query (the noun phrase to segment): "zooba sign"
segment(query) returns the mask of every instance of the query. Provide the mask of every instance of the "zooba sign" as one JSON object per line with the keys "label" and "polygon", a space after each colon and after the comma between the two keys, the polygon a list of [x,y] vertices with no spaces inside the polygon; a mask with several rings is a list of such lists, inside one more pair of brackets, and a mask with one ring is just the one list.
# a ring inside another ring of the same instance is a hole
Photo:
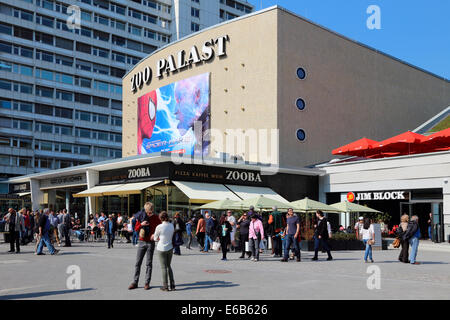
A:
{"label": "zooba sign", "polygon": [[[183,50],[174,55],[170,55],[166,58],[161,59],[157,62],[156,69],[156,75],[158,78],[162,78],[164,73],[170,75],[171,73],[180,72],[193,65],[196,66],[211,60],[215,55],[218,57],[223,57],[227,55],[226,44],[229,40],[229,36],[225,35],[214,39],[210,39],[204,42],[200,50],[194,45],[189,51]],[[152,68],[150,66],[146,66],[143,71],[134,73],[131,77],[131,91],[134,92],[141,88],[145,84],[147,85],[151,83],[153,72]]]}
{"label": "zooba sign", "polygon": [[349,192],[347,195],[347,199],[350,203],[351,202],[362,200],[405,200],[409,199],[409,193],[408,193],[404,191],[389,191],[387,192],[365,192],[357,193]]}

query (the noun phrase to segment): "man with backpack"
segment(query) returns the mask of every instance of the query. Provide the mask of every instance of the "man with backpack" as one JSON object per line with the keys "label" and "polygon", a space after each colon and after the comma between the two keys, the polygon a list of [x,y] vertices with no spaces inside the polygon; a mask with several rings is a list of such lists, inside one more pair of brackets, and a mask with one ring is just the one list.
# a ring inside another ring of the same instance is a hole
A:
{"label": "man with backpack", "polygon": [[49,209],[47,207],[45,210],[44,208],[44,213],[40,216],[39,223],[39,237],[40,241],[37,250],[35,254],[38,255],[44,255],[43,250],[43,248],[44,244],[45,244],[49,251],[51,255],[55,255],[59,253],[59,250],[56,250],[53,246],[50,240],[49,236],[50,226],[51,226],[49,216],[48,218],[49,213]]}

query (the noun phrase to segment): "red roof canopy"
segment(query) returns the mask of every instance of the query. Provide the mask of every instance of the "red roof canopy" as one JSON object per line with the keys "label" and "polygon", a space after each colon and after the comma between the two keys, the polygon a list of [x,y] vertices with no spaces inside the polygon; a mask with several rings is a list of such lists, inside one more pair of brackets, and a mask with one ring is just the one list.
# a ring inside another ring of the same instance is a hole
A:
{"label": "red roof canopy", "polygon": [[409,131],[398,135],[380,142],[378,146],[379,152],[398,152],[402,154],[409,154],[414,153],[418,151],[423,148],[417,147],[421,142],[425,141],[426,137],[420,134]]}
{"label": "red roof canopy", "polygon": [[374,147],[380,143],[377,141],[365,138],[363,138],[356,141],[350,143],[339,148],[332,150],[332,154],[336,155],[341,154],[359,156],[364,155],[368,150],[373,148]]}
{"label": "red roof canopy", "polygon": [[436,148],[446,148],[450,147],[450,128],[447,128],[447,129],[437,132],[429,136],[425,137],[425,139],[422,144],[425,145],[431,145],[435,147]]}

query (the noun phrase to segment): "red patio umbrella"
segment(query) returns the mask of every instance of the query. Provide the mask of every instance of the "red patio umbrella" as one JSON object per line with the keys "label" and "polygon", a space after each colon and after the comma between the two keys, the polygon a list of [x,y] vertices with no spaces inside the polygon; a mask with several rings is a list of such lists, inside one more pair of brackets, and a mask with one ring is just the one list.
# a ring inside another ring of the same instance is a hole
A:
{"label": "red patio umbrella", "polygon": [[398,135],[380,142],[378,145],[378,150],[383,153],[388,152],[397,152],[401,154],[409,154],[421,151],[420,143],[425,141],[426,137],[420,134],[409,131],[406,132]]}
{"label": "red patio umbrella", "polygon": [[424,141],[421,144],[421,145],[434,148],[435,149],[445,149],[450,148],[450,128],[449,128],[442,130],[433,134],[429,136],[426,136]]}
{"label": "red patio umbrella", "polygon": [[341,154],[341,155],[364,156],[368,155],[370,153],[372,154],[370,150],[379,144],[377,141],[365,138],[363,138],[356,141],[350,143],[339,148],[333,150],[331,154],[337,155]]}

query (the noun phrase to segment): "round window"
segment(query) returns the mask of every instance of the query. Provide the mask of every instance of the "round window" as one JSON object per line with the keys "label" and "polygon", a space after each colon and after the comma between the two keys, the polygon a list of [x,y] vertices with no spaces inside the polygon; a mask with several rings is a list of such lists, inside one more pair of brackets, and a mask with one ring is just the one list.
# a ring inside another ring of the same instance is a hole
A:
{"label": "round window", "polygon": [[304,110],[305,108],[305,102],[302,98],[298,98],[296,101],[296,105],[299,110]]}
{"label": "round window", "polygon": [[302,68],[298,68],[297,70],[297,74],[298,78],[302,80],[305,79],[306,75],[306,73],[304,69]]}
{"label": "round window", "polygon": [[306,134],[304,130],[302,129],[298,129],[296,133],[297,137],[298,140],[303,141],[306,139]]}

